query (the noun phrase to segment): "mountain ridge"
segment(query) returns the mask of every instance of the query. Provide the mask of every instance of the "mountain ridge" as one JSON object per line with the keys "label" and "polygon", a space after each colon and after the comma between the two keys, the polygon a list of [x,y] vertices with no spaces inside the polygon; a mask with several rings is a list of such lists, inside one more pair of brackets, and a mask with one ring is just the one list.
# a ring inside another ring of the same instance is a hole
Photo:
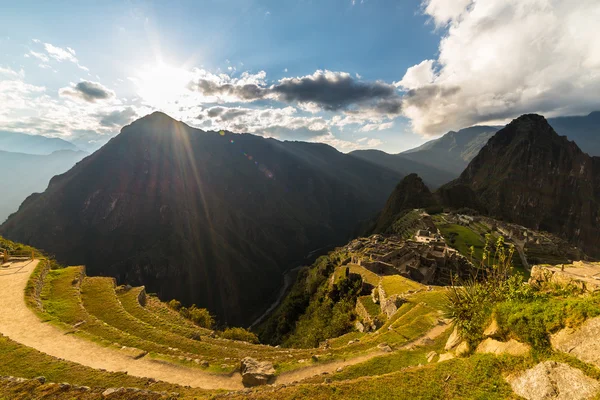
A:
{"label": "mountain ridge", "polygon": [[0,228],[2,234],[50,251],[60,260],[72,265],[85,264],[91,274],[105,274],[116,277],[119,282],[145,285],[165,299],[176,298],[211,309],[225,323],[242,323],[250,320],[269,304],[276,292],[283,271],[312,250],[346,240],[362,219],[369,219],[380,209],[390,191],[400,178],[398,174],[344,154],[326,145],[295,142],[282,142],[253,135],[203,131],[192,128],[161,113],[153,113],[125,127],[102,148],[65,173],[54,177],[44,193],[32,196]]}

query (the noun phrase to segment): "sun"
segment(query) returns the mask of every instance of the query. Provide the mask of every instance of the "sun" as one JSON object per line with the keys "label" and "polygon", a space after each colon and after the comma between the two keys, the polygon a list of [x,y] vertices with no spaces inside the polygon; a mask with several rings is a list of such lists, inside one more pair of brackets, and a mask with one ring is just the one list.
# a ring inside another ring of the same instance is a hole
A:
{"label": "sun", "polygon": [[192,78],[191,72],[179,67],[175,67],[161,62],[154,65],[142,67],[135,80],[138,95],[149,104],[155,107],[167,110],[176,106],[180,100],[184,98],[189,91],[187,87]]}

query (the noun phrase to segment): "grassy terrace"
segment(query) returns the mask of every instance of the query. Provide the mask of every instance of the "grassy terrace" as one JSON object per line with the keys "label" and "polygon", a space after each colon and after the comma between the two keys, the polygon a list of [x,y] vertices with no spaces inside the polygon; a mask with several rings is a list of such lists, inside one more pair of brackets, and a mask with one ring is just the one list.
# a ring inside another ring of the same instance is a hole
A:
{"label": "grassy terrace", "polygon": [[412,290],[414,291],[419,290],[424,288],[423,285],[398,275],[392,275],[390,276],[386,276],[381,279],[381,284],[387,296],[398,294],[402,294]]}
{"label": "grassy terrace", "polygon": [[[156,327],[139,320],[124,309],[116,296],[111,278],[88,277],[83,281],[81,293],[84,306],[90,313],[102,321],[120,330],[164,346],[181,350],[192,357],[199,356],[212,362],[225,363],[223,368],[211,364],[210,368],[216,371],[230,372],[237,368],[238,360],[247,356],[263,358],[276,355],[277,350],[269,347],[255,347],[247,345],[242,349],[209,343],[204,340],[193,340]],[[238,359],[229,364],[230,360],[224,360],[233,358]]]}
{"label": "grassy terrace", "polygon": [[[49,320],[74,333],[108,346],[117,343],[122,346],[135,347],[149,352],[176,355],[177,353],[168,349],[168,348],[126,333],[105,324],[87,312],[82,305],[80,295],[79,284],[83,270],[79,267],[70,267],[64,269],[49,271],[42,292],[42,305]],[[76,330],[72,326],[81,323]]]}
{"label": "grassy terrace", "polygon": [[470,247],[473,246],[474,250],[473,259],[477,261],[481,261],[483,257],[483,250],[485,243],[481,236],[467,227],[455,224],[440,224],[438,227],[448,244],[456,249],[465,257],[470,258]]}
{"label": "grassy terrace", "polygon": [[[134,377],[123,373],[115,373],[97,370],[67,361],[57,359],[33,349],[19,344],[5,337],[0,335],[0,376],[18,375],[20,377],[31,379],[42,375],[50,382],[68,382],[73,385],[86,386],[94,388],[123,387],[130,387],[158,391],[177,392],[186,397],[208,398],[210,392],[200,389],[192,389],[162,382],[154,382],[148,379]],[[9,399],[18,398],[9,392],[10,388],[0,388],[0,399]],[[75,394],[65,398],[78,398]]]}
{"label": "grassy terrace", "polygon": [[350,273],[358,274],[362,276],[364,282],[366,282],[376,287],[378,285],[381,278],[376,274],[369,270],[363,267],[356,264],[347,264],[349,265],[337,267],[334,273],[334,282],[338,282],[342,277],[347,267],[349,268]]}
{"label": "grassy terrace", "polygon": [[381,312],[381,309],[379,305],[373,302],[372,297],[369,295],[365,296],[363,296],[359,297],[357,301],[361,302],[361,303],[365,308],[371,317],[374,318],[378,316]]}

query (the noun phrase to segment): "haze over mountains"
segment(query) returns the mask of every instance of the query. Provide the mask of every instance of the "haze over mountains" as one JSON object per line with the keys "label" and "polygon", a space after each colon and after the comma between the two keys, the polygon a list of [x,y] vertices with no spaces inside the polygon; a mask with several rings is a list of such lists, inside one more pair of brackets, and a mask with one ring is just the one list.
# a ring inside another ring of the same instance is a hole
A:
{"label": "haze over mountains", "polygon": [[10,189],[3,192],[0,198],[0,222],[4,221],[11,213],[16,212],[21,203],[31,194],[45,190],[51,178],[55,175],[65,172],[88,154],[79,150],[73,143],[57,138],[50,138],[42,136],[11,132],[0,131],[0,171],[2,171],[2,182],[4,187]]}
{"label": "haze over mountains", "polygon": [[354,231],[361,220],[369,219],[379,211],[394,186],[401,178],[400,174],[339,152],[328,145],[297,142],[282,142],[257,136],[199,131],[160,113],[154,113],[126,127],[104,147],[64,174],[54,177],[44,194],[32,195],[0,229],[2,234],[51,252],[60,260],[69,264],[86,264],[89,273],[114,275],[122,282],[143,284],[166,299],[175,298],[209,308],[226,323],[247,323],[272,301],[281,283],[281,272],[302,259],[312,250],[345,241]]}

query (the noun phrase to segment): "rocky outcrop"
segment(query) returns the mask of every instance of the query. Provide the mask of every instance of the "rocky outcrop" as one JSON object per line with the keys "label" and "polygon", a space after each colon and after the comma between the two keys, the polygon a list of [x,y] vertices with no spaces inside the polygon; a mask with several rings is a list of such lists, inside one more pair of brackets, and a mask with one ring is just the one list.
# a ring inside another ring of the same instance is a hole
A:
{"label": "rocky outcrop", "polygon": [[583,372],[566,364],[551,361],[547,361],[539,364],[533,368],[525,371],[519,375],[508,377],[507,380],[516,394],[528,400],[585,400],[593,398],[600,392],[600,386],[599,382],[583,374]]}
{"label": "rocky outcrop", "polygon": [[551,283],[563,286],[569,285],[573,285],[584,291],[591,292],[600,291],[600,263],[596,263],[580,261],[576,261],[571,264],[555,266],[545,265],[537,265],[532,268],[531,275],[529,282],[531,285],[538,286]]}
{"label": "rocky outcrop", "polygon": [[446,351],[449,351],[455,348],[460,344],[462,339],[461,338],[459,334],[458,329],[456,326],[453,331],[449,337],[446,343],[445,348]]}
{"label": "rocky outcrop", "polygon": [[587,320],[583,325],[578,328],[566,328],[560,331],[555,334],[551,335],[551,344],[554,349],[562,352],[570,354],[585,362],[593,364],[600,368],[600,317]]}
{"label": "rocky outcrop", "polygon": [[269,362],[260,362],[250,357],[246,357],[241,362],[240,370],[242,377],[242,382],[246,387],[265,385],[273,381],[275,375],[275,371],[272,364]]}
{"label": "rocky outcrop", "polygon": [[503,354],[507,354],[515,356],[519,356],[527,354],[532,349],[529,345],[519,342],[513,339],[506,342],[501,342],[491,338],[487,338],[479,344],[476,350],[477,353],[489,353],[499,355]]}

